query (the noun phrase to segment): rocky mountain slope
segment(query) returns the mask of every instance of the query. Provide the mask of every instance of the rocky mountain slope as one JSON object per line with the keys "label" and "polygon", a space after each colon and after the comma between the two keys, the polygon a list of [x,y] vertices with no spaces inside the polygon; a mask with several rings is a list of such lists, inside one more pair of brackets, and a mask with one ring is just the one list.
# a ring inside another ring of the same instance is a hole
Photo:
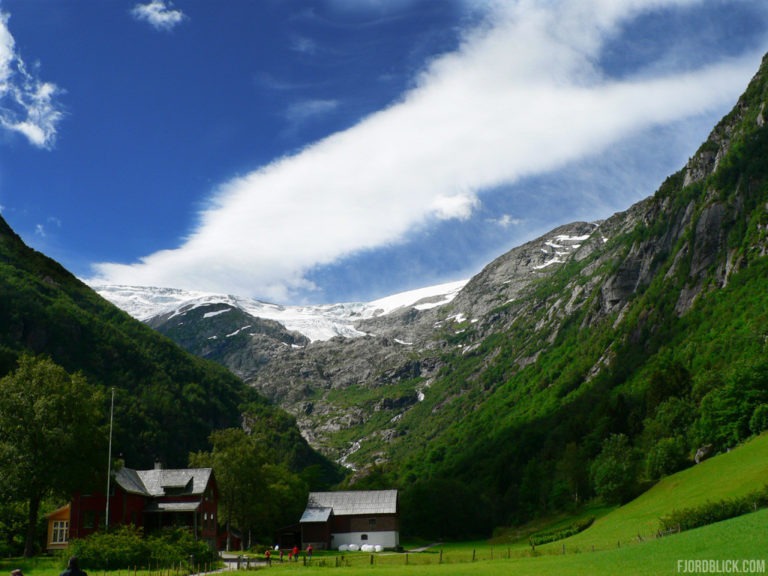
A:
{"label": "rocky mountain slope", "polygon": [[500,257],[473,279],[419,289],[366,303],[345,303],[323,306],[285,307],[232,296],[187,292],[183,290],[117,286],[95,286],[99,293],[193,353],[225,365],[252,386],[296,416],[303,435],[316,447],[325,450],[329,455],[347,461],[349,449],[346,443],[334,445],[334,434],[369,420],[372,411],[389,411],[394,419],[425,394],[425,385],[414,386],[393,398],[386,398],[370,408],[332,400],[333,396],[353,387],[375,389],[413,379],[429,379],[441,366],[438,355],[449,345],[439,335],[461,332],[464,326],[480,322],[493,331],[494,319],[487,316],[494,307],[518,297],[531,283],[549,276],[600,229],[598,224],[576,223],[561,227]]}
{"label": "rocky mountain slope", "polygon": [[[152,321],[158,330],[179,330],[173,338],[183,339],[242,374],[248,383],[295,414],[304,436],[321,450],[360,472],[354,477],[364,485],[400,485],[411,526],[424,535],[439,525],[441,534],[464,535],[579,503],[586,496],[602,493],[601,458],[616,444],[610,457],[627,459],[619,480],[634,483],[624,493],[688,464],[702,444],[721,451],[768,427],[768,178],[768,132],[763,114],[768,100],[768,65],[765,61],[744,94],[683,169],[669,177],[654,195],[599,223],[572,223],[515,249],[489,264],[449,301],[437,306],[403,306],[386,314],[349,316],[349,335],[308,342],[269,323],[222,354],[212,342],[234,333],[245,317],[213,334],[204,323],[230,315],[213,307],[183,326],[170,315]],[[441,502],[454,502],[448,514]]]}

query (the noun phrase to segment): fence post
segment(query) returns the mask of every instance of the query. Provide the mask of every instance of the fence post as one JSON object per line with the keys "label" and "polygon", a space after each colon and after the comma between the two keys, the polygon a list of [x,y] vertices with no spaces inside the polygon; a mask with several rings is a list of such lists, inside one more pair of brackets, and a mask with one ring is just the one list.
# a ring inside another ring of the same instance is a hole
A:
{"label": "fence post", "polygon": [[475,562],[476,558],[476,551],[477,550],[473,549],[472,560],[472,562]]}
{"label": "fence post", "polygon": [[439,558],[439,563],[442,564],[443,562],[443,550],[441,547]]}

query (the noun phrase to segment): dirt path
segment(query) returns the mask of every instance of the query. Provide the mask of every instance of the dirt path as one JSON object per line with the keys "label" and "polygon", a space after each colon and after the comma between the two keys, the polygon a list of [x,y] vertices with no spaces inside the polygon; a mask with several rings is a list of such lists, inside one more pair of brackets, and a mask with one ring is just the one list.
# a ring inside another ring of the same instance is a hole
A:
{"label": "dirt path", "polygon": [[436,546],[440,546],[442,543],[440,542],[436,542],[423,547],[416,548],[407,550],[406,552],[423,552],[431,548]]}

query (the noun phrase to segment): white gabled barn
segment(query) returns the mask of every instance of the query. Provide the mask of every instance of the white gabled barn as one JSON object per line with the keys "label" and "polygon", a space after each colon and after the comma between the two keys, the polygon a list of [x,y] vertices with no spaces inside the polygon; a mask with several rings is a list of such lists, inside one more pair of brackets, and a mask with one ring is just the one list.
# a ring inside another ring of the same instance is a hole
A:
{"label": "white gabled barn", "polygon": [[309,494],[307,506],[300,521],[302,542],[305,547],[310,544],[317,549],[337,549],[341,546],[359,546],[368,545],[391,549],[399,547],[399,507],[397,490],[314,492]]}

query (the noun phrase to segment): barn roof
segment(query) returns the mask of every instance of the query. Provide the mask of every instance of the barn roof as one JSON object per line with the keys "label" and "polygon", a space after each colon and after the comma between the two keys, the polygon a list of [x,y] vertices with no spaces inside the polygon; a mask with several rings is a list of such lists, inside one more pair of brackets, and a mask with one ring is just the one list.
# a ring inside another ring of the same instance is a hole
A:
{"label": "barn roof", "polygon": [[398,510],[398,490],[377,490],[375,491],[313,492],[309,494],[307,507],[301,521],[323,521],[318,519],[312,520],[306,520],[303,518],[309,514],[317,518],[320,510],[331,510],[335,516],[382,514],[396,514]]}
{"label": "barn roof", "polygon": [[300,520],[301,523],[327,522],[333,512],[333,508],[326,508],[322,507],[310,508],[308,507],[304,512]]}

